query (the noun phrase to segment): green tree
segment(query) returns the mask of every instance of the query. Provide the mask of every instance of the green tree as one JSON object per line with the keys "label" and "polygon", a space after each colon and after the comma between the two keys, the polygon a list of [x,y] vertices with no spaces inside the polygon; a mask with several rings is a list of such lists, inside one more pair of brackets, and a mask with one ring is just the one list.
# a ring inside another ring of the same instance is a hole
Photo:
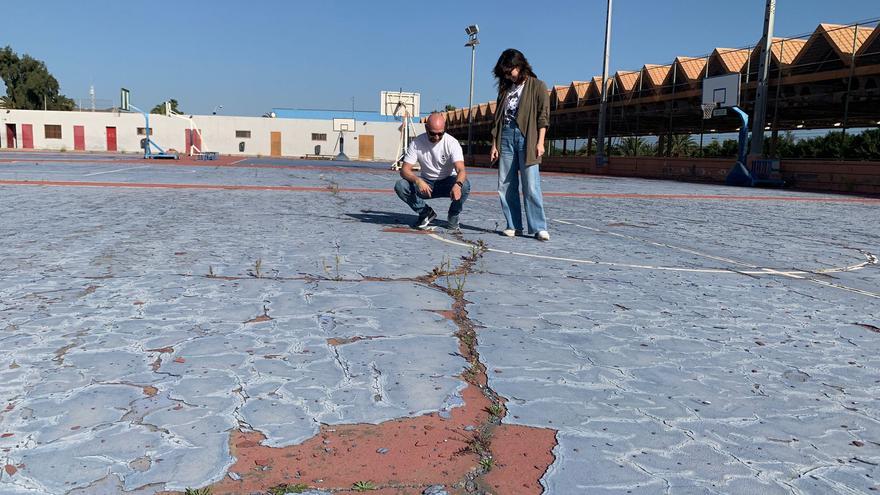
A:
{"label": "green tree", "polygon": [[35,110],[39,109],[58,110],[72,110],[75,106],[73,100],[59,93],[59,83],[49,72],[45,63],[26,54],[20,57],[8,46],[7,46],[0,51],[0,77],[4,81],[7,92],[6,98],[3,104],[8,108]]}
{"label": "green tree", "polygon": [[876,160],[880,159],[880,129],[868,129],[853,138],[851,146],[846,155],[847,158],[854,158],[862,160]]}
{"label": "green tree", "polygon": [[[162,102],[154,107],[150,112],[152,114],[156,114],[165,115],[166,113],[165,102]],[[170,103],[171,111],[178,114],[182,114],[185,113],[178,108],[178,101],[175,99],[171,99],[167,101]]]}
{"label": "green tree", "polygon": [[626,137],[621,139],[617,149],[622,156],[647,156],[653,154],[653,148],[644,137]]}
{"label": "green tree", "polygon": [[453,105],[449,104],[445,105],[445,111],[453,111],[457,109],[457,107]]}
{"label": "green tree", "polygon": [[690,135],[686,134],[672,135],[666,144],[669,148],[668,154],[673,157],[685,157],[692,156],[697,148],[697,144]]}

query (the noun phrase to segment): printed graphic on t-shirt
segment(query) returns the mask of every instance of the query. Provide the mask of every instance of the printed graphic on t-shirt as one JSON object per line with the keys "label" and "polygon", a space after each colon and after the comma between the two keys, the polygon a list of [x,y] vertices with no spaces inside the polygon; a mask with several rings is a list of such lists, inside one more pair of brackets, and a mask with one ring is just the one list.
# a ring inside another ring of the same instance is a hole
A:
{"label": "printed graphic on t-shirt", "polygon": [[519,84],[508,91],[504,123],[507,124],[516,119],[518,111],[518,107],[524,84]]}

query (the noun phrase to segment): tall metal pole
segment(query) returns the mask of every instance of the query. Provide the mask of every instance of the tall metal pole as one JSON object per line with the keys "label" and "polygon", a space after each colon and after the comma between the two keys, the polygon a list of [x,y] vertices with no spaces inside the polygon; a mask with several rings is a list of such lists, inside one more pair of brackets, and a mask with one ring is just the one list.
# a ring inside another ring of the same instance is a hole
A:
{"label": "tall metal pole", "polygon": [[469,101],[468,106],[469,110],[468,115],[468,165],[473,165],[473,147],[472,143],[473,135],[473,103],[474,83],[475,61],[475,50],[476,46],[479,42],[474,34],[469,42],[464,46],[470,46],[472,49],[471,65],[470,82]]}
{"label": "tall metal pole", "polygon": [[761,55],[759,61],[757,87],[753,121],[750,154],[759,156],[763,154],[764,129],[766,124],[766,111],[769,73],[772,41],[775,20],[776,0],[767,0],[765,13],[763,37],[761,41]]}
{"label": "tall metal pole", "polygon": [[610,56],[611,23],[612,19],[612,4],[613,0],[607,0],[607,4],[606,25],[602,80],[600,113],[598,126],[597,147],[597,165],[604,166],[607,162],[605,155],[605,130],[609,85],[607,85]]}

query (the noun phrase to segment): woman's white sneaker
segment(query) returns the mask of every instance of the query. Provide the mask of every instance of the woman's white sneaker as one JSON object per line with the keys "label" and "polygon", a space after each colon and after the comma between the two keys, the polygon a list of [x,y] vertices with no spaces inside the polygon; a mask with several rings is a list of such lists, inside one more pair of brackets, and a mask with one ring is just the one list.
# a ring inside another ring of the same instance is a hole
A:
{"label": "woman's white sneaker", "polygon": [[502,233],[503,235],[509,237],[513,237],[516,235],[516,231],[513,229],[506,229],[502,231]]}
{"label": "woman's white sneaker", "polygon": [[541,241],[548,241],[550,240],[550,236],[548,232],[546,231],[539,231],[536,235],[536,239],[540,240]]}

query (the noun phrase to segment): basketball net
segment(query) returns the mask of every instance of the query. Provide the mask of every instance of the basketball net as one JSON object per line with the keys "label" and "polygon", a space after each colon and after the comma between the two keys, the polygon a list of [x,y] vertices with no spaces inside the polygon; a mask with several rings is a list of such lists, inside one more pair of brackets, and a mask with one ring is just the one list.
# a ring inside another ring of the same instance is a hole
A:
{"label": "basketball net", "polygon": [[713,102],[709,103],[704,103],[701,105],[703,112],[703,118],[704,120],[712,118],[713,112],[718,106],[718,102]]}

